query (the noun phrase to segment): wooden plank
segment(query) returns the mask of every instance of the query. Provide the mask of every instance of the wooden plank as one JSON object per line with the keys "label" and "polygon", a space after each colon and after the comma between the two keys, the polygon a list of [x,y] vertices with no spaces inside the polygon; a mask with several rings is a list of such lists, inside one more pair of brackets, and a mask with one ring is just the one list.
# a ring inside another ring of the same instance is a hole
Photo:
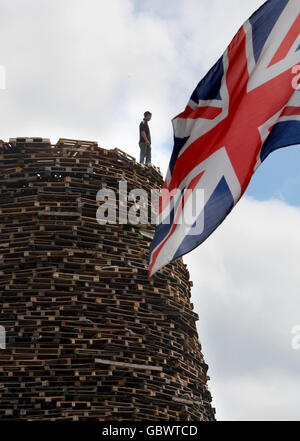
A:
{"label": "wooden plank", "polygon": [[125,367],[136,369],[143,369],[156,371],[160,371],[160,373],[163,369],[159,366],[143,365],[131,363],[127,363],[109,360],[96,358],[95,361],[96,363],[100,363],[105,364],[116,366]]}

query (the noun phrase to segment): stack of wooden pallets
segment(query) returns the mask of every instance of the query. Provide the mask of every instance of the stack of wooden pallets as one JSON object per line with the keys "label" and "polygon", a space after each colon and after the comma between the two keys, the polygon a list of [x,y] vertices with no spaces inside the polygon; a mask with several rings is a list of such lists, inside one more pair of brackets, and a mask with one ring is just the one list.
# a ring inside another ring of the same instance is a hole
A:
{"label": "stack of wooden pallets", "polygon": [[47,138],[16,138],[6,142],[0,141],[0,285],[1,297],[0,324],[6,330],[6,350],[0,350],[0,420],[214,420],[214,410],[211,406],[211,396],[207,386],[207,366],[204,361],[195,324],[198,318],[190,301],[190,289],[189,272],[180,258],[148,279],[147,274],[148,252],[155,225],[114,224],[100,225],[96,218],[96,212],[101,203],[96,201],[96,193],[103,187],[117,191],[120,180],[127,180],[128,190],[141,187],[147,191],[160,188],[163,181],[158,168],[137,164],[134,158],[117,149],[107,150],[101,148],[94,142],[61,139],[53,146]]}

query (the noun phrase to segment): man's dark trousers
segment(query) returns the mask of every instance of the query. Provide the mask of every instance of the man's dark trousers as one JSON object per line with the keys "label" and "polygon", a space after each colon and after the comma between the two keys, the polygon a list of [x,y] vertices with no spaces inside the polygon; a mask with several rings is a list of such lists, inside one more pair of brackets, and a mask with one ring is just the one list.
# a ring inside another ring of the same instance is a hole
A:
{"label": "man's dark trousers", "polygon": [[151,163],[151,145],[147,145],[146,142],[141,142],[139,143],[140,151],[140,163],[144,164],[144,159],[145,161],[145,163]]}

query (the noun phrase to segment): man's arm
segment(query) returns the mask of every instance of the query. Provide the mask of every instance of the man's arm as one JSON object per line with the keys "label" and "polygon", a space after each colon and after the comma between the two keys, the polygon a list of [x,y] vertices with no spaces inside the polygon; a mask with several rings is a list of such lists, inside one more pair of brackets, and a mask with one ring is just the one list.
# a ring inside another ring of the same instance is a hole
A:
{"label": "man's arm", "polygon": [[148,140],[144,129],[143,131],[142,129],[141,134],[147,145],[151,145],[150,144],[149,140]]}

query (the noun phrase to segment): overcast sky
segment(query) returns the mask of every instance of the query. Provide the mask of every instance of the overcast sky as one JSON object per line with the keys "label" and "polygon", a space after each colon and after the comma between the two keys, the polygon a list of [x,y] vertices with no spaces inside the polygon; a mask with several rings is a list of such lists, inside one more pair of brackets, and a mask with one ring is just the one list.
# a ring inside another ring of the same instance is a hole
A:
{"label": "overcast sky", "polygon": [[[138,157],[138,125],[145,110],[152,111],[151,130],[153,141],[153,162],[165,173],[172,149],[172,132],[171,119],[183,110],[196,84],[221,55],[240,26],[264,1],[258,0],[176,0],[170,2],[158,0],[0,0],[0,64],[5,70],[6,89],[0,91],[0,139],[21,136],[47,136],[54,144],[60,137],[97,141],[103,148],[119,148]],[[300,350],[291,349],[292,328],[300,323],[300,276],[299,267],[300,231],[300,147],[293,147],[272,154],[258,170],[243,198],[221,226],[206,242],[184,258],[189,267],[193,283],[192,300],[199,317],[199,336],[211,378],[209,385],[219,420],[289,419],[300,420]]]}

